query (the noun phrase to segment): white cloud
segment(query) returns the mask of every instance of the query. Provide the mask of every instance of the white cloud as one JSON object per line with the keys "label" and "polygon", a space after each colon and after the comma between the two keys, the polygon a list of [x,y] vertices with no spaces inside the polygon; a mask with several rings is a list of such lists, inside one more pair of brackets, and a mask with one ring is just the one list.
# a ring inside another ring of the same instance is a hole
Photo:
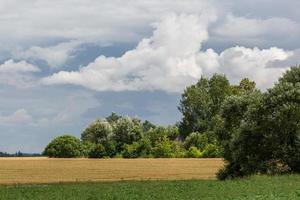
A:
{"label": "white cloud", "polygon": [[10,115],[4,116],[0,116],[0,123],[6,125],[26,124],[28,124],[32,122],[32,116],[24,109],[19,109]]}
{"label": "white cloud", "polygon": [[0,65],[0,83],[7,85],[11,85],[20,88],[27,88],[35,85],[34,82],[36,82],[37,78],[32,74],[40,71],[40,69],[36,66],[31,64],[25,61],[23,61],[15,62],[15,61],[11,59],[4,62],[4,63]]}
{"label": "white cloud", "polygon": [[120,91],[121,90],[154,90],[159,89],[169,91],[177,91],[196,80],[202,73],[201,68],[198,67],[195,61],[195,55],[201,47],[201,43],[208,38],[207,26],[210,21],[204,17],[193,15],[182,15],[178,16],[173,14],[167,17],[159,23],[155,25],[156,28],[152,37],[143,39],[134,50],[128,51],[121,57],[117,58],[100,56],[92,63],[82,68],[77,72],[60,72],[50,77],[44,79],[43,82],[47,84],[68,83],[80,85],[99,91],[108,90]]}
{"label": "white cloud", "polygon": [[[206,50],[205,52],[201,51],[201,43],[208,39],[207,25],[212,21],[197,15],[171,15],[157,24],[152,37],[143,39],[135,49],[127,52],[122,56],[117,58],[100,56],[93,62],[82,68],[78,71],[66,72],[68,71],[61,71],[43,79],[43,83],[48,84],[71,84],[80,85],[94,90],[101,91],[111,90],[115,91],[130,90],[163,90],[169,92],[180,92],[186,86],[195,82],[203,75],[210,75],[215,72],[225,73],[233,83],[244,77],[249,77],[255,80],[260,88],[270,87],[277,78],[286,69],[267,67],[270,62],[285,60],[292,55],[292,52],[277,48],[264,49],[239,47],[230,48],[218,54],[211,49]],[[267,76],[272,73],[272,77]]]}
{"label": "white cloud", "polygon": [[77,47],[81,44],[79,41],[72,41],[68,42],[60,43],[54,46],[46,47],[33,46],[28,49],[23,51],[21,50],[16,50],[14,53],[14,57],[22,59],[29,59],[42,60],[46,61],[49,66],[54,67],[60,67],[71,57],[74,50]]}
{"label": "white cloud", "polygon": [[293,55],[293,51],[286,51],[282,49],[274,47],[268,49],[248,48],[236,46],[238,47],[228,48],[219,55],[219,64],[220,62],[219,70],[221,73],[225,73],[231,81],[236,83],[242,79],[242,78],[247,77],[257,82],[257,86],[262,89],[270,88],[273,84],[282,74],[290,65],[282,65],[276,68],[271,65],[272,62],[287,60]]}
{"label": "white cloud", "polygon": [[190,0],[186,1],[176,0],[159,0],[143,1],[127,0],[126,2],[118,0],[109,0],[111,1],[100,0],[96,1],[92,0],[69,0],[59,1],[29,0],[25,1],[13,0],[1,0],[0,7],[0,19],[1,23],[0,30],[0,43],[3,44],[1,48],[13,48],[16,46],[39,46],[40,43],[44,44],[48,40],[55,41],[55,39],[62,40],[60,39],[94,42],[96,41],[102,44],[106,44],[112,42],[136,42],[149,32],[149,24],[167,14],[172,12],[179,13],[203,13],[207,18],[216,17],[216,7],[208,0]]}
{"label": "white cloud", "polygon": [[300,32],[300,26],[299,22],[294,21],[290,19],[281,17],[272,17],[264,19],[235,16],[231,14],[227,14],[225,20],[220,20],[217,26],[211,30],[212,35],[213,33],[215,41],[230,41],[234,43],[244,44],[249,45],[254,45],[252,44],[268,46],[276,44],[288,45],[292,46],[291,44],[296,41],[299,36]]}
{"label": "white cloud", "polygon": [[0,65],[0,73],[22,73],[35,72],[39,72],[40,70],[39,68],[31,64],[26,62],[27,61],[22,61],[16,62],[13,60],[11,59],[4,62],[4,63]]}

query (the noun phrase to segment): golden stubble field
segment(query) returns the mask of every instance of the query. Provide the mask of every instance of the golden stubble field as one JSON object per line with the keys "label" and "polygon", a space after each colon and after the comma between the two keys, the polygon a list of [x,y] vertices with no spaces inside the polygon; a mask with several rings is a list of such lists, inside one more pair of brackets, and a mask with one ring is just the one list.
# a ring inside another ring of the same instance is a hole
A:
{"label": "golden stubble field", "polygon": [[167,180],[200,179],[215,179],[215,174],[224,164],[223,159],[154,159],[53,159],[41,157],[43,158],[0,158],[0,184],[19,184],[42,183],[73,182],[102,181],[138,180]]}

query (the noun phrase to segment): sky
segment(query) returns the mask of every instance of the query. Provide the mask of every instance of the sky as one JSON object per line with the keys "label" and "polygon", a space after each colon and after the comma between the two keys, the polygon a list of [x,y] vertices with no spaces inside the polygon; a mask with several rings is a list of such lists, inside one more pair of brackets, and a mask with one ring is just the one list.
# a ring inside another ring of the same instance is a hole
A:
{"label": "sky", "polygon": [[202,76],[208,77],[215,73],[225,74],[233,85],[246,76],[255,81],[262,91],[272,87],[278,78],[291,66],[299,64],[300,58],[300,0],[226,0],[222,1],[212,0],[109,0],[51,0],[0,0],[0,147],[0,151],[15,152],[19,150],[25,152],[41,152],[47,143],[56,136],[68,133],[80,137],[81,132],[95,119],[105,117],[112,112],[148,120],[161,125],[173,124],[181,120],[181,115],[177,108],[184,88],[194,83]]}

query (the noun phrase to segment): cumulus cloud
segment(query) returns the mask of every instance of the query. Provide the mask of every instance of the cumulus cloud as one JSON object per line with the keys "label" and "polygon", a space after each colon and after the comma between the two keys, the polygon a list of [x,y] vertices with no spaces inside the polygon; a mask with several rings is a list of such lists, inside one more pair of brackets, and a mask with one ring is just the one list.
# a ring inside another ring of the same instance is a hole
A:
{"label": "cumulus cloud", "polygon": [[11,85],[20,88],[26,88],[34,85],[34,82],[38,79],[32,74],[38,72],[41,70],[36,66],[31,64],[25,61],[20,61],[18,62],[11,59],[4,62],[4,63],[0,65],[0,81],[1,83],[7,85]]}
{"label": "cumulus cloud", "polygon": [[65,42],[57,44],[57,45],[46,47],[33,46],[26,50],[16,50],[14,53],[14,57],[21,59],[27,59],[42,60],[46,62],[49,66],[54,67],[60,67],[71,57],[74,52],[75,48],[79,46],[82,43],[78,41],[71,41],[69,42]]}
{"label": "cumulus cloud", "polygon": [[218,71],[227,75],[232,82],[236,83],[245,77],[249,78],[256,81],[258,87],[262,89],[270,88],[273,84],[282,74],[290,65],[281,65],[280,67],[276,67],[271,63],[275,62],[287,60],[294,54],[293,51],[286,51],[282,49],[274,47],[267,49],[249,48],[241,47],[237,46],[232,48],[227,49],[220,54],[218,59],[220,64]]}
{"label": "cumulus cloud", "polygon": [[37,72],[41,70],[37,67],[24,61],[15,62],[15,61],[11,59],[4,62],[4,63],[0,65],[0,73],[20,73]]}
{"label": "cumulus cloud", "polygon": [[[111,90],[115,91],[130,90],[161,90],[169,92],[180,92],[186,86],[195,82],[203,75],[209,75],[216,72],[226,73],[230,79],[234,82],[244,77],[249,77],[255,80],[261,88],[270,87],[276,79],[285,69],[279,68],[266,67],[271,62],[285,60],[294,53],[277,48],[264,49],[239,47],[229,48],[218,54],[211,49],[205,51],[201,51],[201,44],[208,39],[207,25],[212,21],[199,15],[171,15],[155,25],[155,30],[152,36],[144,39],[138,44],[136,48],[127,52],[122,57],[108,57],[100,56],[93,62],[82,68],[78,71],[61,71],[43,79],[43,83],[48,84],[71,84],[80,85],[94,90],[101,91]],[[271,73],[273,74],[271,78],[265,78]]]}

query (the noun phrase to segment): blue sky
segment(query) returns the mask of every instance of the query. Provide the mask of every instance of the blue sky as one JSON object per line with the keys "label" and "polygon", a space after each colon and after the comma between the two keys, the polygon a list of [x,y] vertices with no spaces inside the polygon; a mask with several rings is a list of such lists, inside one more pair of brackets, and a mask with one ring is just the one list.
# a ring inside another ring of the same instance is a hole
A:
{"label": "blue sky", "polygon": [[223,1],[195,0],[180,1],[176,0],[103,1],[83,0],[63,0],[57,1],[35,0],[20,1],[16,0],[0,0],[0,96],[0,151],[14,152],[19,150],[27,152],[40,152],[49,141],[56,136],[66,133],[70,133],[79,136],[83,129],[94,119],[106,116],[113,111],[124,115],[135,116],[165,125],[175,123],[182,117],[177,109],[181,94],[185,87],[196,82],[202,75],[210,76],[214,73],[225,73],[232,83],[237,83],[242,77],[248,77],[256,81],[259,88],[263,90],[272,86],[279,76],[292,65],[299,64],[300,52],[300,14],[298,10],[300,2],[296,0],[281,1],[277,0],[227,0]]}

